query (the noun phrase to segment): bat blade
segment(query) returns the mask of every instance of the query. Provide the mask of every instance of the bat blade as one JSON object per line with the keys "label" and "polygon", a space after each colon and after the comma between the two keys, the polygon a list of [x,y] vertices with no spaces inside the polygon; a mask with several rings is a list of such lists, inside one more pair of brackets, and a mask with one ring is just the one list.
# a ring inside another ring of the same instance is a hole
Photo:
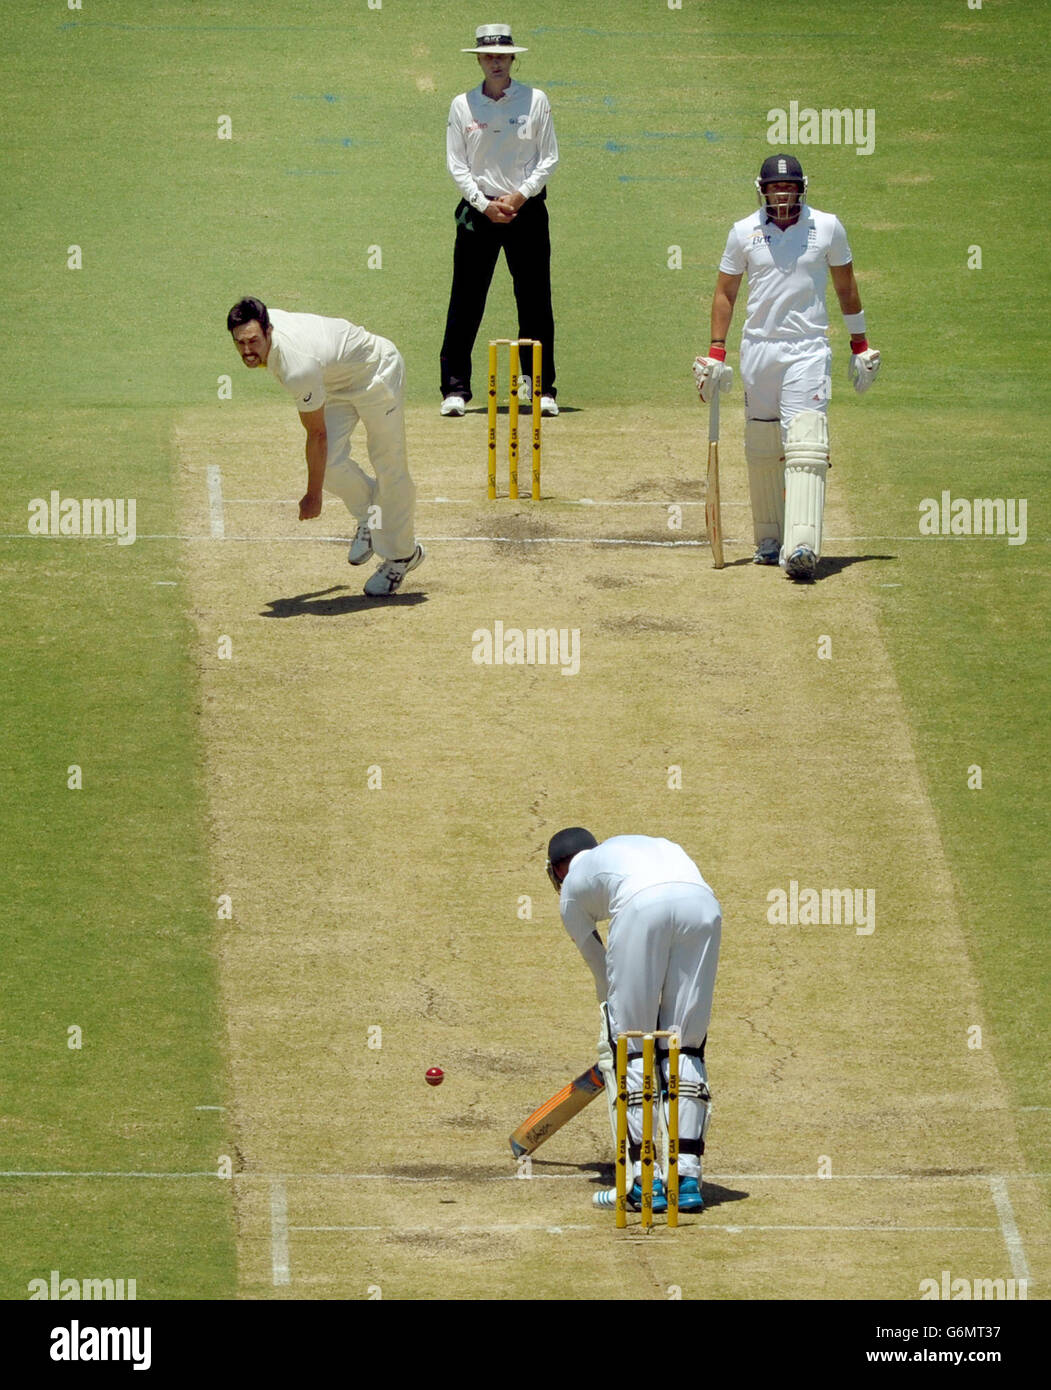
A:
{"label": "bat blade", "polygon": [[713,440],[709,444],[707,471],[705,514],[707,536],[711,547],[714,566],[718,570],[724,567],[723,540],[721,517],[719,475],[718,442]]}
{"label": "bat blade", "polygon": [[529,1116],[510,1136],[511,1149],[516,1158],[533,1152],[570,1119],[589,1104],[605,1088],[598,1066],[594,1065],[565,1086]]}

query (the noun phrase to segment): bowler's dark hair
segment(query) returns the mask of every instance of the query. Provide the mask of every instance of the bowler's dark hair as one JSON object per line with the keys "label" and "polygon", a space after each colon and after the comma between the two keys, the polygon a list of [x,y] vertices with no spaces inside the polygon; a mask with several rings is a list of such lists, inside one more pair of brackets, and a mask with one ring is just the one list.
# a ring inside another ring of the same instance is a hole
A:
{"label": "bowler's dark hair", "polygon": [[232,307],[227,317],[227,330],[232,333],[234,329],[257,320],[265,334],[270,328],[269,314],[264,303],[256,297],[245,297]]}

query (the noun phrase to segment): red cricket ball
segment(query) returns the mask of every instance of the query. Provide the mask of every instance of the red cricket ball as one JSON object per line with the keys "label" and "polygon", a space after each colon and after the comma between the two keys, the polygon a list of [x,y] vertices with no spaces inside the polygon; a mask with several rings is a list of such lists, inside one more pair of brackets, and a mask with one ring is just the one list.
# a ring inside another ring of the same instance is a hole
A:
{"label": "red cricket ball", "polygon": [[441,1067],[434,1066],[428,1069],[425,1076],[427,1083],[432,1086],[438,1086],[444,1081],[444,1073]]}

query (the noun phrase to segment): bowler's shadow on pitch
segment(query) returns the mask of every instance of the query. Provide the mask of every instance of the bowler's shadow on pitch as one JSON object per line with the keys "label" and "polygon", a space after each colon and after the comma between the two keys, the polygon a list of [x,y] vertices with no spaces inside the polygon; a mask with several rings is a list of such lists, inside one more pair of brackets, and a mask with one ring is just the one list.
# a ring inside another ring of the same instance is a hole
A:
{"label": "bowler's shadow on pitch", "polygon": [[[290,618],[300,616],[340,616],[388,606],[402,607],[415,605],[427,601],[427,595],[416,591],[379,597],[370,597],[360,593],[345,592],[348,586],[335,585],[325,590],[306,593],[292,597],[267,601],[267,608],[259,615],[265,618]],[[336,593],[339,597],[327,597]]]}

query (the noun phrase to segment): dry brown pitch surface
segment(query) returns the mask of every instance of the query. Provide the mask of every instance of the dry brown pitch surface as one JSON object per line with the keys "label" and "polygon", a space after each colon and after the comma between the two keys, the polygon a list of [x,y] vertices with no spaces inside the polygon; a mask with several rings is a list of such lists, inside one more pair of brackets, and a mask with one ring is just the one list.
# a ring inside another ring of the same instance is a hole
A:
{"label": "dry brown pitch surface", "polygon": [[[200,642],[201,724],[211,811],[215,895],[232,894],[234,919],[219,925],[236,1153],[242,1294],[252,1297],[586,1298],[749,1297],[917,1298],[922,1278],[1029,1275],[1037,1297],[1051,1269],[1041,1180],[1026,1174],[988,1036],[981,1051],[967,1048],[967,1027],[983,1022],[948,868],[916,762],[904,707],[877,626],[872,591],[894,577],[887,545],[856,543],[835,473],[825,522],[831,574],[806,590],[753,566],[737,413],[727,410],[723,442],[728,568],[715,573],[703,544],[703,418],[695,409],[570,411],[545,426],[544,502],[485,502],[484,414],[446,422],[433,409],[410,414],[410,441],[426,560],[393,601],[368,602],[343,553],[350,518],[335,499],[313,525],[298,524],[302,429],[282,402],[266,409],[188,412],[179,423],[187,570]],[[506,1136],[530,1110],[593,1059],[598,1020],[589,975],[562,929],[543,865],[547,837],[562,825],[670,836],[692,852],[723,903],[726,928],[708,1056],[716,1107],[706,1159],[707,1211],[645,1237],[590,1206],[612,1152],[601,1100],[537,1152],[530,1175],[515,1169]],[[848,925],[770,925],[767,894],[798,885],[876,891],[876,930],[864,936]],[[581,669],[474,664],[472,633],[504,627],[578,629]],[[220,466],[225,538],[212,538],[208,477]],[[447,1071],[442,1088],[423,1084],[432,1064]],[[669,530],[670,504],[683,504],[681,530]]]}

